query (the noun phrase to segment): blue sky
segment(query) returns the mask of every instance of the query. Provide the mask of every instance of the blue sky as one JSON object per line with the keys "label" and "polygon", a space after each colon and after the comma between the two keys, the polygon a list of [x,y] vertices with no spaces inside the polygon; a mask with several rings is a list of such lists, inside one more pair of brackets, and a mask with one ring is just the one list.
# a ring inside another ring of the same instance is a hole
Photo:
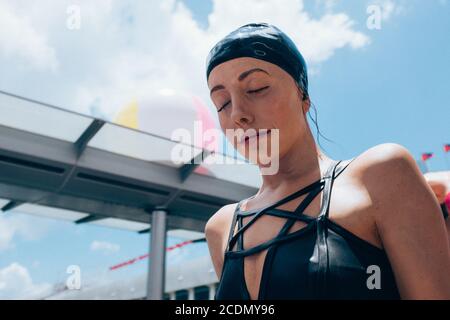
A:
{"label": "blue sky", "polygon": [[[379,143],[394,142],[403,145],[418,159],[422,152],[434,152],[436,156],[427,161],[431,171],[448,169],[442,149],[443,143],[450,143],[450,40],[450,1],[441,0],[331,1],[323,0],[305,1],[295,14],[278,7],[279,1],[262,1],[261,7],[250,13],[252,0],[240,5],[238,1],[183,0],[184,6],[176,6],[177,1],[165,1],[162,9],[154,4],[106,1],[95,4],[79,1],[86,18],[85,24],[78,33],[55,27],[64,23],[65,7],[73,1],[42,2],[41,8],[25,6],[23,1],[0,1],[0,11],[9,16],[0,16],[0,21],[8,21],[21,30],[19,35],[32,37],[36,41],[33,47],[16,41],[0,30],[0,89],[81,112],[111,119],[124,104],[149,88],[185,90],[204,98],[211,111],[215,110],[209,100],[204,75],[204,61],[208,48],[221,37],[244,22],[263,20],[279,25],[304,50],[310,73],[310,94],[318,112],[318,124],[322,134],[337,143],[328,142],[321,137],[320,142],[326,154],[335,159],[349,159]],[[4,243],[0,248],[0,280],[12,285],[37,287],[65,280],[67,265],[78,264],[88,280],[106,273],[110,265],[147,253],[149,237],[131,232],[87,225],[76,226],[70,223],[18,214],[0,216],[0,230],[15,230],[7,237],[0,238]],[[369,30],[366,25],[368,16],[366,9],[369,4],[379,4],[384,15],[380,30]],[[148,263],[141,261],[109,276],[121,278],[145,271]],[[183,259],[193,258],[195,254],[207,254],[206,244],[197,244],[183,251]],[[115,245],[116,250],[93,251],[89,248],[97,240]],[[303,28],[311,28],[330,35],[318,41],[302,32]],[[170,63],[156,63],[165,53],[167,47]],[[28,273],[31,283],[16,269],[19,264]],[[13,292],[9,295],[0,289],[0,298],[14,297]],[[184,55],[171,50],[175,44]],[[181,240],[170,237],[169,245]],[[287,4],[302,3],[295,0],[286,0]],[[27,17],[27,22],[19,17],[18,11]],[[162,10],[158,16],[154,11]]]}

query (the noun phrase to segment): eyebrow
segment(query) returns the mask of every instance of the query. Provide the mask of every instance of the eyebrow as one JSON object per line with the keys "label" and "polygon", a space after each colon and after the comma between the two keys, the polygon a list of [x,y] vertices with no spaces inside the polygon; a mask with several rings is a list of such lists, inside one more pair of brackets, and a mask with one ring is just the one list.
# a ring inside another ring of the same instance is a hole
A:
{"label": "eyebrow", "polygon": [[[246,77],[255,72],[263,72],[270,76],[270,74],[266,71],[264,69],[258,68],[255,68],[248,70],[239,75],[238,79],[239,81],[243,81]],[[217,85],[213,87],[210,92],[210,96],[211,96],[213,92],[221,89],[225,89],[226,88],[222,85]]]}

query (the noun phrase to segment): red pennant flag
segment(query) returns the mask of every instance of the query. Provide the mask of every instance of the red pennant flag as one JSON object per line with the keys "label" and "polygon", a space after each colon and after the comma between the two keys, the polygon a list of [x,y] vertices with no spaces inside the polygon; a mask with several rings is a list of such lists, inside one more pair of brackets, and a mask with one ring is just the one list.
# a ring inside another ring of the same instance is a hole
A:
{"label": "red pennant flag", "polygon": [[422,160],[425,161],[433,156],[433,153],[422,153]]}
{"label": "red pennant flag", "polygon": [[[108,269],[113,270],[135,263],[137,261],[145,259],[149,257],[149,254],[145,254],[138,257],[139,258],[134,258],[129,260],[113,266]],[[166,247],[166,251],[171,251],[175,249],[180,248],[187,245],[191,243],[194,243],[206,241],[206,238],[198,238],[200,239],[188,240],[187,240],[169,247]]]}
{"label": "red pennant flag", "polygon": [[446,152],[450,151],[450,144],[445,144],[444,147],[444,152]]}

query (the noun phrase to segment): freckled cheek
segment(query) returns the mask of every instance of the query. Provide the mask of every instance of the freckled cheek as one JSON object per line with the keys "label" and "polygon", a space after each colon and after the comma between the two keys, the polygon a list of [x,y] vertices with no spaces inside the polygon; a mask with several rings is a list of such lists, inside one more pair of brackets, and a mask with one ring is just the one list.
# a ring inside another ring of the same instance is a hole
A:
{"label": "freckled cheek", "polygon": [[280,147],[284,145],[290,145],[292,140],[297,136],[300,128],[300,124],[298,120],[298,116],[288,106],[284,105],[285,106],[279,105],[273,113],[272,118],[273,127],[279,129],[279,135]]}
{"label": "freckled cheek", "polygon": [[287,125],[290,120],[292,116],[289,111],[289,108],[282,102],[271,102],[269,110],[271,111],[266,114],[269,117],[273,123],[275,123],[280,130]]}

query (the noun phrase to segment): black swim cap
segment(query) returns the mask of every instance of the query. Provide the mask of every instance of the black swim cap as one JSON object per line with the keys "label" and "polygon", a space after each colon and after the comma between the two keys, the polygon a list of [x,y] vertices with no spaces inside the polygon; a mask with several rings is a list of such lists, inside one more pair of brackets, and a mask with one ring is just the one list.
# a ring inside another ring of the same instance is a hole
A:
{"label": "black swim cap", "polygon": [[211,71],[218,65],[229,60],[241,57],[251,57],[267,61],[278,66],[290,74],[302,90],[304,94],[303,99],[308,98],[308,86],[307,69],[305,61],[303,57],[294,43],[288,36],[275,26],[265,23],[253,23],[242,26],[229,34],[215,45],[211,50],[207,58],[207,80]]}

